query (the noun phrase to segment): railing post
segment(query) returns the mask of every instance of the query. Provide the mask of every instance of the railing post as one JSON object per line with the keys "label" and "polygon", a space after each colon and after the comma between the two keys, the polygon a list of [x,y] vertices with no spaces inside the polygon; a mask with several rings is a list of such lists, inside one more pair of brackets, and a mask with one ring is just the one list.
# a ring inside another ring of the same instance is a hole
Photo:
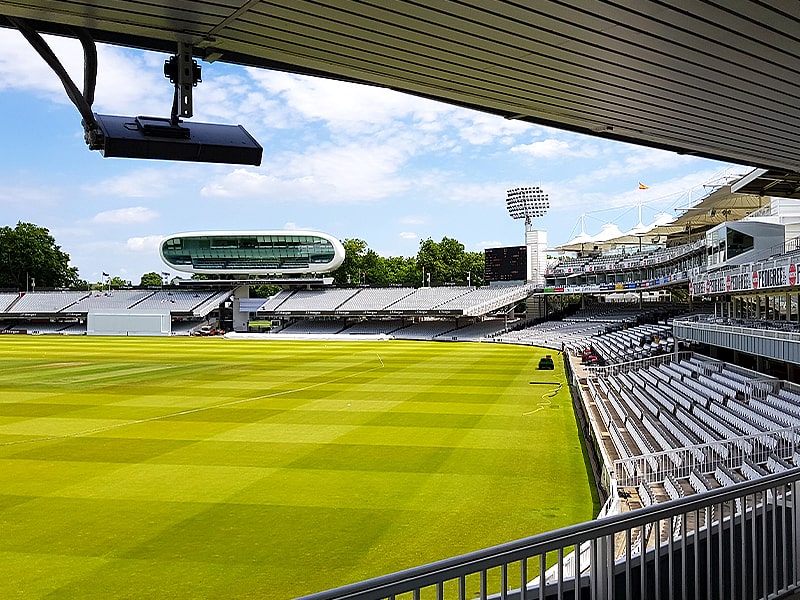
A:
{"label": "railing post", "polygon": [[600,599],[613,598],[614,547],[614,534],[592,540],[593,552],[591,570],[593,576],[592,581],[592,597]]}
{"label": "railing post", "polygon": [[800,523],[798,517],[800,514],[800,510],[798,507],[798,481],[794,481],[790,483],[792,500],[791,505],[792,533],[792,584],[796,585],[800,585]]}

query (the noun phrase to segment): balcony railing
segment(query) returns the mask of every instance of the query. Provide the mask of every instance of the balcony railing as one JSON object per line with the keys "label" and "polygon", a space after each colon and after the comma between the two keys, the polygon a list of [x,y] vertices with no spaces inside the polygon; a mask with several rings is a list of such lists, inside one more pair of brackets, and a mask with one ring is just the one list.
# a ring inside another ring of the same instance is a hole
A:
{"label": "balcony railing", "polygon": [[596,520],[305,597],[301,600],[436,600],[477,598],[487,600],[646,598],[661,599],[778,598],[796,590],[800,581],[800,555],[796,495],[800,481],[800,467],[786,472]]}

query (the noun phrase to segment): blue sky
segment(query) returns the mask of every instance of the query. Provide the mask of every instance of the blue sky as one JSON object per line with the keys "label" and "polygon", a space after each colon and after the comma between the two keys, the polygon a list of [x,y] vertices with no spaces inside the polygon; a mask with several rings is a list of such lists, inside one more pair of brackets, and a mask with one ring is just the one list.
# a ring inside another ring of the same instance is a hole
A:
{"label": "blue sky", "polygon": [[[586,233],[597,234],[604,223],[614,222],[624,231],[636,225],[641,201],[643,222],[650,223],[658,212],[670,213],[703,195],[704,185],[749,169],[724,163],[618,143],[504,119],[382,89],[201,61],[203,80],[194,91],[195,121],[241,123],[264,146],[264,157],[260,168],[103,158],[85,146],[78,112],[68,101],[60,82],[17,32],[0,30],[0,157],[0,226],[26,220],[48,228],[86,280],[98,281],[103,271],[137,283],[144,272],[166,270],[157,253],[157,241],[170,233],[216,229],[316,229],[342,238],[359,237],[382,255],[415,255],[421,239],[455,237],[471,252],[494,246],[523,244],[523,225],[509,217],[504,206],[507,188],[537,184],[550,195],[549,215],[535,221],[536,228],[547,230],[549,246],[565,243],[580,231],[580,214],[585,214]],[[107,114],[169,116],[173,89],[161,72],[166,55],[99,46],[100,69],[94,111]],[[78,85],[82,85],[82,54],[78,41],[47,38]],[[637,189],[641,180],[649,189]]]}

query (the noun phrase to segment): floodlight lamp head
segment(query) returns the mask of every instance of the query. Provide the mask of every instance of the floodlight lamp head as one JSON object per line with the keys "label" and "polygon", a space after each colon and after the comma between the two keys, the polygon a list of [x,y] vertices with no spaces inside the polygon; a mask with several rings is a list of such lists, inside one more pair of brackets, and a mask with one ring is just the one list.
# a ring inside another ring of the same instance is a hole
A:
{"label": "floodlight lamp head", "polygon": [[506,205],[510,216],[514,219],[524,219],[527,223],[532,218],[543,217],[548,211],[550,206],[548,195],[543,192],[541,188],[533,186],[508,189],[507,194]]}

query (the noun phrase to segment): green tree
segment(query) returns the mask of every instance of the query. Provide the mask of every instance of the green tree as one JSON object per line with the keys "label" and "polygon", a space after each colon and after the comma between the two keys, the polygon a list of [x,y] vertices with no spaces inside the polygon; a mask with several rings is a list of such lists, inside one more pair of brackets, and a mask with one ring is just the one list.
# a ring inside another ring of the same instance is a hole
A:
{"label": "green tree", "polygon": [[279,292],[282,288],[278,285],[266,284],[260,285],[254,285],[250,287],[250,297],[259,298],[268,298],[274,295]]}
{"label": "green tree", "polygon": [[387,284],[392,285],[400,285],[408,287],[420,287],[422,280],[421,270],[415,258],[409,257],[396,256],[386,258],[384,262],[387,275]]}
{"label": "green tree", "polygon": [[334,282],[338,285],[357,285],[361,280],[362,264],[364,257],[367,253],[367,243],[363,240],[355,238],[351,239],[346,239],[342,241],[345,251],[345,257],[341,266],[333,272]]}
{"label": "green tree", "polygon": [[429,273],[431,284],[451,283],[461,285],[466,285],[469,279],[475,286],[483,282],[483,255],[479,253],[467,253],[463,244],[457,240],[445,236],[439,243],[430,238],[421,241],[417,256],[417,260],[420,270],[424,269],[427,284]]}
{"label": "green tree", "polygon": [[[474,286],[480,286],[484,284],[485,256],[485,252],[466,252],[463,258],[461,275],[464,276],[458,281],[465,284],[468,280]],[[466,276],[468,272],[469,277]]]}
{"label": "green tree", "polygon": [[142,275],[141,280],[139,285],[143,287],[152,286],[159,286],[163,285],[163,280],[161,274],[154,272],[149,272]]}
{"label": "green tree", "polygon": [[14,228],[7,226],[0,228],[0,287],[9,288],[26,289],[29,283],[35,281],[36,287],[64,287],[76,285],[78,281],[78,269],[69,265],[70,256],[61,250],[47,229],[31,223],[18,222]]}
{"label": "green tree", "polygon": [[112,277],[108,283],[108,285],[112,288],[118,289],[124,287],[129,286],[129,282],[117,276]]}

